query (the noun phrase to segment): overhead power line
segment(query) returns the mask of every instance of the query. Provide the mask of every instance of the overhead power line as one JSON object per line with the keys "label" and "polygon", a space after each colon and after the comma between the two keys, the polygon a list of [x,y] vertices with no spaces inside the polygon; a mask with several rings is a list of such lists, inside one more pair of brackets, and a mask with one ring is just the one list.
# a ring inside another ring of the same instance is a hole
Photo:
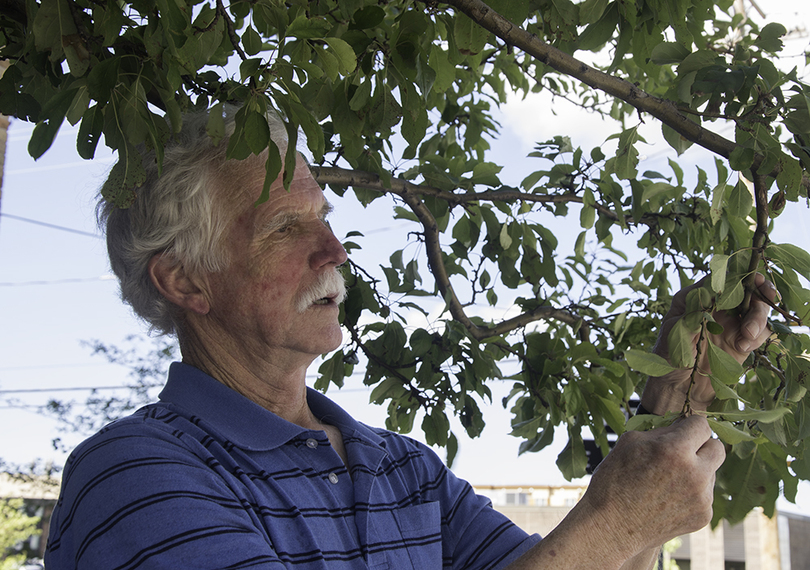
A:
{"label": "overhead power line", "polygon": [[108,274],[102,276],[87,278],[69,278],[54,280],[44,280],[20,282],[0,282],[0,287],[18,287],[25,286],[48,285],[55,285],[90,282],[115,280],[115,276]]}
{"label": "overhead power line", "polygon": [[31,219],[2,212],[0,212],[0,216],[24,222],[49,228],[94,238],[99,239],[103,239],[103,236],[100,234],[88,232],[54,224]]}

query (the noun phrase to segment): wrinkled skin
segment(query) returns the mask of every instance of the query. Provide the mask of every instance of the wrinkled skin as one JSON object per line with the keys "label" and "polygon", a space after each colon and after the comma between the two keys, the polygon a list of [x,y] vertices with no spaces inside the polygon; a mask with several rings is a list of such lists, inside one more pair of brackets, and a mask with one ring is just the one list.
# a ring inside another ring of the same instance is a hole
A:
{"label": "wrinkled skin", "polygon": [[[772,333],[767,326],[767,319],[770,309],[768,304],[754,296],[749,311],[741,318],[728,311],[718,311],[713,314],[715,320],[725,329],[721,335],[709,335],[713,343],[735,358],[739,363],[743,363],[752,350],[762,345]],[[661,415],[669,411],[680,411],[690,383],[691,370],[678,370],[662,377],[651,378],[644,392],[642,404],[648,411]],[[667,359],[669,355],[666,339],[675,323],[684,315],[687,295],[690,291],[702,285],[702,281],[680,291],[674,296],[671,308],[664,318],[661,331],[654,352]],[[714,400],[715,394],[707,375],[710,369],[707,352],[703,347],[698,369],[706,373],[695,375],[695,383],[690,394],[691,406],[693,410],[705,411],[710,403]],[[777,294],[774,286],[759,273],[755,282],[759,294],[773,302]],[[698,334],[693,340],[697,344]]]}

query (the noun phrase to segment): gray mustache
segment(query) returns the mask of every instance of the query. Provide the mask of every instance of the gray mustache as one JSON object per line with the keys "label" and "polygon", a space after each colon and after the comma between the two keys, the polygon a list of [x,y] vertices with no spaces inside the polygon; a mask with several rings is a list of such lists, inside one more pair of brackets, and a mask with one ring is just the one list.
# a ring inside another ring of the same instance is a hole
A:
{"label": "gray mustache", "polygon": [[334,270],[321,274],[316,281],[301,293],[295,307],[299,312],[303,312],[315,302],[326,297],[334,297],[334,302],[341,303],[345,300],[346,294],[345,280],[338,270]]}

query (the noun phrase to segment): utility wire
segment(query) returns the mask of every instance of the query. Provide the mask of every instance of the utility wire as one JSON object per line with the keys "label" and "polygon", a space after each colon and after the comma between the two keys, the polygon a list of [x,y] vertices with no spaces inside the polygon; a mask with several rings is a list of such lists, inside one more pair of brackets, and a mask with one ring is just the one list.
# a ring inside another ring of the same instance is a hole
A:
{"label": "utility wire", "polygon": [[114,280],[114,276],[109,274],[96,277],[86,278],[68,278],[56,280],[45,280],[21,282],[0,282],[0,287],[32,286],[41,285],[57,285],[75,283],[79,283]]}
{"label": "utility wire", "polygon": [[14,215],[2,212],[0,212],[0,216],[28,223],[62,231],[99,239],[103,239],[102,235],[66,227],[19,216]]}

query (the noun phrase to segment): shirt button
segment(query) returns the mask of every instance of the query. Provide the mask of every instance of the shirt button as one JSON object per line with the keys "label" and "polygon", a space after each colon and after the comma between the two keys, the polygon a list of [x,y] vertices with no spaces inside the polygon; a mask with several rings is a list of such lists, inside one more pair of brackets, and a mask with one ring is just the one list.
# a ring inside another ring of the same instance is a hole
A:
{"label": "shirt button", "polygon": [[338,482],[338,476],[334,473],[330,473],[328,476],[329,481],[333,484],[337,484]]}
{"label": "shirt button", "polygon": [[310,438],[306,440],[306,444],[309,448],[313,449],[317,448],[318,444],[317,440],[313,439],[314,438]]}

